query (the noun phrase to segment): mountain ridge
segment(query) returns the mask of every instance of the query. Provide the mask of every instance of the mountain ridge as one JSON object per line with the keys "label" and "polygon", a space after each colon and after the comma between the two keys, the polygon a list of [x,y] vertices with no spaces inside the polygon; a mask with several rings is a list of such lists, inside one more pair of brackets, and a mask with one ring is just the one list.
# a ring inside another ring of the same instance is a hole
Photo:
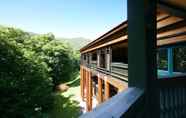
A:
{"label": "mountain ridge", "polygon": [[83,47],[90,42],[91,42],[91,40],[83,37],[67,38],[63,37],[56,37],[56,39],[60,40],[65,41],[71,45],[75,50],[79,50]]}

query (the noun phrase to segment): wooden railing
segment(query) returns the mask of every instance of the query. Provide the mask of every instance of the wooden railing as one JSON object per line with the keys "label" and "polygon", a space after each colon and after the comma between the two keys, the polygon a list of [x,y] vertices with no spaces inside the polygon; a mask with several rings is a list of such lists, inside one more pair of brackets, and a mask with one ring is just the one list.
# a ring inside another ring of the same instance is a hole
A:
{"label": "wooden railing", "polygon": [[95,70],[104,74],[113,76],[113,77],[126,81],[128,80],[125,78],[128,78],[128,64],[120,63],[114,63],[116,62],[111,63],[111,67],[110,65],[111,69],[109,70],[108,70],[105,68],[97,67],[97,65],[96,61],[92,61],[90,65],[90,68]]}
{"label": "wooden railing", "polygon": [[[154,80],[153,85],[156,89],[155,92],[153,92],[152,96],[154,101],[153,102],[157,103],[157,106],[154,107],[156,107],[158,111],[157,111],[160,118],[186,118],[186,89],[185,85],[186,81],[186,75],[182,74],[184,75],[180,76],[175,77],[175,76],[164,78]],[[144,97],[146,92],[140,89],[134,88],[128,88],[128,89],[118,94],[102,104],[96,108],[91,112],[90,112],[80,117],[85,118],[100,118],[98,117],[105,118],[117,118],[125,116],[125,118],[140,118],[144,115],[144,111],[139,111],[143,109],[145,101],[144,103],[143,99]],[[98,71],[105,74],[113,74],[111,73],[105,69],[100,68],[96,68],[96,71]],[[140,114],[142,115],[137,115]]]}
{"label": "wooden railing", "polygon": [[111,75],[115,77],[120,79],[127,78],[128,78],[128,64],[120,63],[113,63],[115,62],[111,63]]}
{"label": "wooden railing", "polygon": [[[87,113],[79,117],[82,118],[118,118],[122,117],[129,118],[134,118],[137,116],[139,117],[137,118],[142,118],[143,116],[143,112],[145,111],[141,111],[139,110],[143,110],[143,104],[142,104],[144,92],[142,89],[136,88],[128,88],[128,89],[116,95],[107,101],[101,104],[90,112]],[[138,115],[136,114],[141,113]]]}
{"label": "wooden railing", "polygon": [[97,68],[97,62],[95,61],[91,61],[91,68]]}
{"label": "wooden railing", "polygon": [[186,81],[186,76],[178,76],[180,77],[166,78],[165,78],[157,80],[156,85],[159,89],[160,106],[160,117],[163,118],[186,118],[186,89],[185,85]]}

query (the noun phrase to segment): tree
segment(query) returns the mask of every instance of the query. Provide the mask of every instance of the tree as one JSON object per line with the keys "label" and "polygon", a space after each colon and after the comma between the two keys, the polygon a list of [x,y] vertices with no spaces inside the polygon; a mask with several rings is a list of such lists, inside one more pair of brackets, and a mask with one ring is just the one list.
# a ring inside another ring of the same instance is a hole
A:
{"label": "tree", "polygon": [[58,40],[56,40],[53,34],[37,35],[33,35],[23,31],[19,29],[4,27],[0,27],[0,91],[1,95],[0,100],[0,112],[4,114],[0,115],[1,118],[14,117],[24,118],[31,117],[40,117],[50,109],[53,107],[53,89],[56,85],[69,80],[74,73],[78,70],[78,57],[76,54],[68,44]]}
{"label": "tree", "polygon": [[31,60],[24,57],[23,54],[20,49],[15,46],[9,42],[8,43],[6,39],[0,39],[0,91],[1,95],[0,100],[0,106],[1,118],[14,117],[20,117],[18,118],[34,116],[36,117],[45,112],[51,108],[53,103],[52,102],[52,83],[49,76],[48,76],[46,72],[46,68],[40,64],[36,63]]}

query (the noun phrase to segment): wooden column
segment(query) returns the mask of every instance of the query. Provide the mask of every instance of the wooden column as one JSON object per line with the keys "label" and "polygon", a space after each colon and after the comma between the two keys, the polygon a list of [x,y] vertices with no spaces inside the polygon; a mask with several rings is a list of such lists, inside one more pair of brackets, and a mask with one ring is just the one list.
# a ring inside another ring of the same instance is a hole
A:
{"label": "wooden column", "polygon": [[88,111],[91,111],[92,109],[92,82],[91,75],[91,71],[87,72],[89,73],[88,76],[89,74],[88,78],[89,84],[88,82],[89,86],[89,90],[88,88],[89,92],[87,93],[89,93],[89,97],[87,98],[89,98],[88,103],[89,101],[88,105],[89,103],[88,107]]}
{"label": "wooden column", "polygon": [[106,67],[108,71],[110,71],[111,61],[111,48],[109,47],[107,48],[106,49]]}
{"label": "wooden column", "polygon": [[156,92],[155,84],[154,80],[155,81],[157,77],[156,56],[156,7],[157,1],[155,0],[128,0],[128,6],[127,4],[128,10],[128,61],[128,65],[129,73],[128,77],[129,83],[129,87],[138,87],[142,89],[145,89],[145,110],[146,118],[157,118],[161,117],[157,115],[160,113],[158,111],[160,106],[158,106],[159,102],[158,103],[159,98],[157,93]]}
{"label": "wooden column", "polygon": [[108,100],[110,96],[110,85],[108,81],[106,79],[105,82],[105,100]]}
{"label": "wooden column", "polygon": [[84,68],[83,69],[83,101],[85,101],[86,97],[86,72]]}
{"label": "wooden column", "polygon": [[84,92],[83,87],[84,89],[83,85],[84,87],[83,78],[83,68],[84,67],[80,66],[80,87],[81,97],[83,101],[84,96]]}
{"label": "wooden column", "polygon": [[100,67],[100,50],[97,50],[97,67]]}
{"label": "wooden column", "polygon": [[91,67],[92,61],[92,53],[89,53],[89,67]]}
{"label": "wooden column", "polygon": [[86,77],[85,73],[86,75],[85,70],[83,66],[81,66],[81,84],[82,82],[81,88],[82,90],[81,91],[82,93],[81,94],[83,102],[85,100],[85,96],[86,82]]}
{"label": "wooden column", "polygon": [[89,85],[88,82],[89,84],[89,79],[88,74],[89,74],[87,70],[86,71],[86,111],[89,111]]}
{"label": "wooden column", "polygon": [[103,98],[102,87],[102,80],[99,74],[98,75],[98,102],[99,104],[103,102]]}

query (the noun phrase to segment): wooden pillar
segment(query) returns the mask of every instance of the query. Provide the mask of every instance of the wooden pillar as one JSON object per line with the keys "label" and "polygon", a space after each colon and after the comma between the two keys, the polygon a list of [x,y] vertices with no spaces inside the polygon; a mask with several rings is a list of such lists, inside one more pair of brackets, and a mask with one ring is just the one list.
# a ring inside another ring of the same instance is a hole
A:
{"label": "wooden pillar", "polygon": [[92,65],[92,53],[89,53],[89,67],[93,66]]}
{"label": "wooden pillar", "polygon": [[88,105],[89,103],[88,111],[91,111],[92,109],[92,93],[93,95],[92,90],[92,82],[91,75],[91,71],[87,72],[90,74],[88,74],[89,76],[88,77],[89,81],[88,79],[89,83],[88,82],[89,86],[89,90],[88,88],[89,92],[88,91],[89,94],[89,98],[88,103],[89,101]]}
{"label": "wooden pillar", "polygon": [[80,89],[82,101],[84,98],[84,88],[83,90],[84,87],[83,78],[84,80],[83,75],[83,68],[84,67],[80,66]]}
{"label": "wooden pillar", "polygon": [[105,82],[105,100],[108,100],[110,96],[110,85],[108,81],[106,79]]}
{"label": "wooden pillar", "polygon": [[83,102],[86,98],[86,72],[84,68],[83,69]]}
{"label": "wooden pillar", "polygon": [[82,100],[84,101],[85,100],[85,96],[86,82],[86,75],[85,70],[83,66],[82,65],[80,69],[82,70],[80,70],[81,74],[81,92]]}
{"label": "wooden pillar", "polygon": [[103,102],[103,98],[102,87],[102,80],[100,76],[100,74],[98,74],[98,102],[99,104]]}
{"label": "wooden pillar", "polygon": [[155,86],[155,81],[157,77],[156,56],[156,7],[157,1],[155,0],[128,0],[127,4],[128,10],[128,61],[128,65],[129,73],[128,77],[129,83],[129,87],[138,87],[144,89],[145,89],[145,110],[146,118],[158,118],[161,116],[158,116],[159,112],[158,111],[160,106],[158,106],[159,102],[159,98]]}
{"label": "wooden pillar", "polygon": [[86,70],[86,111],[91,111],[92,109],[92,84],[91,75],[91,71],[90,70]]}
{"label": "wooden pillar", "polygon": [[97,50],[97,67],[100,67],[100,50]]}
{"label": "wooden pillar", "polygon": [[107,49],[106,47],[106,67],[108,71],[110,71],[111,59],[111,50],[109,46]]}
{"label": "wooden pillar", "polygon": [[86,111],[89,111],[89,83],[88,85],[89,81],[88,76],[88,71],[86,69]]}

